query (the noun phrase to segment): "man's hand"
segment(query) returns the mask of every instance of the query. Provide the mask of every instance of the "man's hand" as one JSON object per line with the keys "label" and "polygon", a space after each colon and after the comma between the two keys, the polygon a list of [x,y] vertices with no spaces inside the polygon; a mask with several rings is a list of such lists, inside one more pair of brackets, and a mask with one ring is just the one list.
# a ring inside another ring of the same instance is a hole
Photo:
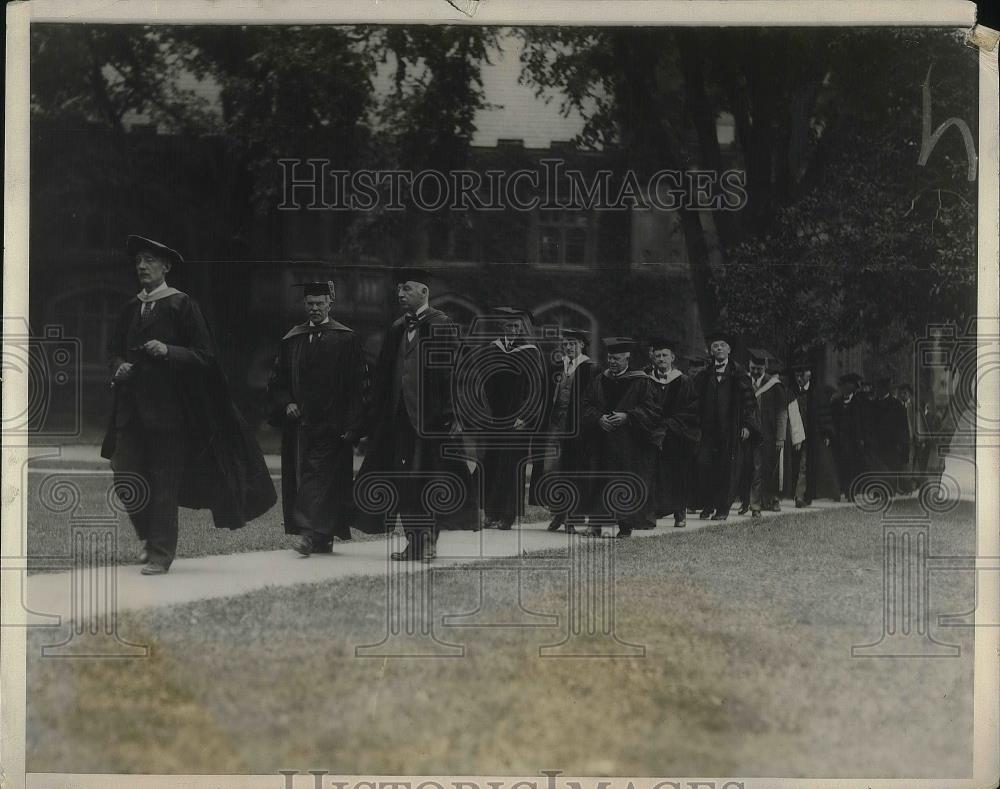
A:
{"label": "man's hand", "polygon": [[627,423],[628,419],[628,415],[623,412],[614,412],[609,416],[609,420],[614,428],[616,429]]}
{"label": "man's hand", "polygon": [[158,340],[149,340],[141,346],[147,353],[155,358],[163,358],[167,356],[168,350],[167,345]]}
{"label": "man's hand", "polygon": [[298,419],[301,415],[298,407],[296,403],[289,403],[286,407],[286,416],[293,419]]}
{"label": "man's hand", "polygon": [[796,452],[800,451],[803,445],[803,442],[799,442],[795,444],[794,443],[793,448]]}
{"label": "man's hand", "polygon": [[829,437],[825,437],[823,440],[824,442],[824,446],[829,447],[831,442]]}
{"label": "man's hand", "polygon": [[748,428],[745,427],[740,430],[740,439],[745,441],[749,438],[750,432]]}
{"label": "man's hand", "polygon": [[126,378],[130,375],[133,366],[132,363],[124,362],[119,365],[114,374],[113,379],[116,380],[122,380]]}
{"label": "man's hand", "polygon": [[599,421],[600,427],[606,432],[612,432],[615,428],[612,423],[610,417],[607,415],[602,415]]}
{"label": "man's hand", "polygon": [[523,430],[526,424],[525,420],[520,418],[516,418],[512,428],[515,430]]}

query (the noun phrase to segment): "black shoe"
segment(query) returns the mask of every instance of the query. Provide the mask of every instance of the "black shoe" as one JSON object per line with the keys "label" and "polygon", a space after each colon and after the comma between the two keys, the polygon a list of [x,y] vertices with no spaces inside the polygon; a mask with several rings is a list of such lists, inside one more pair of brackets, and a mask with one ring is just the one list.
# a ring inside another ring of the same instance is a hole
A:
{"label": "black shoe", "polygon": [[558,516],[553,518],[550,522],[547,527],[547,531],[553,532],[558,531],[563,524],[563,518],[560,516]]}
{"label": "black shoe", "polygon": [[738,511],[737,515],[745,515],[750,509],[750,504],[743,504]]}
{"label": "black shoe", "polygon": [[712,509],[703,509],[699,514],[699,519],[708,519],[712,517]]}
{"label": "black shoe", "polygon": [[711,521],[724,521],[728,519],[728,512],[717,512],[711,516]]}
{"label": "black shoe", "polygon": [[617,534],[615,538],[628,538],[632,536],[632,528],[620,527]]}
{"label": "black shoe", "polygon": [[403,550],[394,552],[390,554],[390,558],[394,561],[413,561],[419,558],[414,542],[407,542],[407,546]]}
{"label": "black shoe", "polygon": [[148,563],[140,570],[141,574],[149,576],[152,575],[160,575],[167,574],[168,568],[162,565],[154,563]]}
{"label": "black shoe", "polygon": [[795,508],[804,508],[808,506],[804,501],[800,499],[796,499],[795,502]]}
{"label": "black shoe", "polygon": [[512,522],[505,520],[498,520],[496,526],[496,528],[500,530],[510,530],[512,527]]}
{"label": "black shoe", "polygon": [[675,518],[674,525],[675,528],[682,528],[686,527],[686,521],[684,518],[678,519]]}
{"label": "black shoe", "polygon": [[781,512],[781,507],[780,503],[776,502],[775,503],[771,505],[768,509],[768,511],[775,512]]}
{"label": "black shoe", "polygon": [[314,545],[310,536],[304,534],[299,536],[294,546],[293,545],[295,551],[304,557],[308,557],[314,552]]}
{"label": "black shoe", "polygon": [[758,522],[762,520],[762,514],[760,510],[754,510],[751,514],[751,518],[753,522]]}

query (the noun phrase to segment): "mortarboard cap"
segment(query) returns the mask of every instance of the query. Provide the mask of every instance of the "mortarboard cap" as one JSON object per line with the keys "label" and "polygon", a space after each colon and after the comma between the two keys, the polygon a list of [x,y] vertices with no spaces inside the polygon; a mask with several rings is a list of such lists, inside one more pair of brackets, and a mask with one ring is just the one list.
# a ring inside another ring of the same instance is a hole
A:
{"label": "mortarboard cap", "polygon": [[143,251],[148,251],[170,263],[171,265],[183,263],[183,258],[179,252],[163,244],[148,238],[137,235],[129,235],[126,240],[126,251],[130,256],[134,256]]}
{"label": "mortarboard cap", "polygon": [[612,354],[623,353],[632,351],[635,343],[633,339],[629,337],[616,337],[605,337],[603,340],[607,353]]}
{"label": "mortarboard cap", "polygon": [[591,335],[589,331],[577,329],[562,328],[560,334],[563,339],[576,340],[584,344],[589,343]]}
{"label": "mortarboard cap", "polygon": [[522,318],[526,319],[530,322],[534,322],[534,317],[530,311],[516,307],[506,306],[498,306],[491,308],[491,312],[506,319],[513,319]]}
{"label": "mortarboard cap", "polygon": [[668,349],[676,355],[679,353],[679,344],[676,340],[662,336],[653,336],[648,339],[648,346],[651,351],[663,349]]}
{"label": "mortarboard cap", "polygon": [[314,282],[298,283],[292,286],[303,290],[303,296],[312,296],[327,295],[333,298],[335,295],[335,287],[333,281],[312,281]]}
{"label": "mortarboard cap", "polygon": [[763,349],[757,348],[748,349],[750,360],[755,364],[762,365],[766,365],[768,361],[773,358],[770,353]]}
{"label": "mortarboard cap", "polygon": [[425,285],[429,284],[431,276],[429,272],[423,269],[410,267],[399,268],[394,270],[394,282],[398,285],[410,281]]}
{"label": "mortarboard cap", "polygon": [[856,373],[848,373],[841,375],[838,379],[838,383],[846,383],[859,384],[862,380],[861,376]]}
{"label": "mortarboard cap", "polygon": [[727,343],[731,347],[735,345],[734,336],[732,333],[720,328],[706,333],[705,338],[706,344],[710,346],[713,342],[721,340]]}
{"label": "mortarboard cap", "polygon": [[813,367],[807,359],[795,359],[789,368],[793,372],[811,371]]}

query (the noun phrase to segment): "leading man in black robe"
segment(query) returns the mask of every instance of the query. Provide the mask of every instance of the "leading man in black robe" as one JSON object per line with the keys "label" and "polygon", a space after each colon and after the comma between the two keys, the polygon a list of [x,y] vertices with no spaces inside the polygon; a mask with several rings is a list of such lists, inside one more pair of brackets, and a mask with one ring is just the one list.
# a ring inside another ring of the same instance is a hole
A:
{"label": "leading man in black robe", "polygon": [[216,358],[213,339],[197,303],[188,295],[167,285],[165,277],[173,265],[183,263],[180,253],[158,242],[136,235],[127,237],[126,250],[133,259],[142,290],[122,308],[107,347],[114,394],[112,416],[102,447],[102,456],[111,460],[115,488],[143,545],[143,575],[161,575],[168,571],[176,553],[178,534],[178,506],[211,510],[216,527],[236,529],[267,511],[276,502],[276,493],[258,443],[229,396],[227,384]]}
{"label": "leading man in black robe", "polygon": [[282,427],[282,494],[285,533],[300,535],[295,547],[302,556],[329,551],[333,537],[351,540],[349,521],[352,512],[353,448],[362,428],[364,387],[367,370],[360,341],[353,330],[330,317],[334,293],[332,282],[302,284],[307,321],[293,327],[283,338],[267,387],[272,403],[271,423]]}

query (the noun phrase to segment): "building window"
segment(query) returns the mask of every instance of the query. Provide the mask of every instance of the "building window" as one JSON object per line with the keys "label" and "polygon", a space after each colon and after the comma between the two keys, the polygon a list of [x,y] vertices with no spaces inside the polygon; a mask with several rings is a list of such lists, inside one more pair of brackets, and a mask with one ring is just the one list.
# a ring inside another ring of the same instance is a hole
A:
{"label": "building window", "polygon": [[589,264],[589,248],[592,244],[592,222],[589,214],[581,210],[540,210],[538,214],[538,238],[536,260],[539,264],[561,266],[584,266]]}

